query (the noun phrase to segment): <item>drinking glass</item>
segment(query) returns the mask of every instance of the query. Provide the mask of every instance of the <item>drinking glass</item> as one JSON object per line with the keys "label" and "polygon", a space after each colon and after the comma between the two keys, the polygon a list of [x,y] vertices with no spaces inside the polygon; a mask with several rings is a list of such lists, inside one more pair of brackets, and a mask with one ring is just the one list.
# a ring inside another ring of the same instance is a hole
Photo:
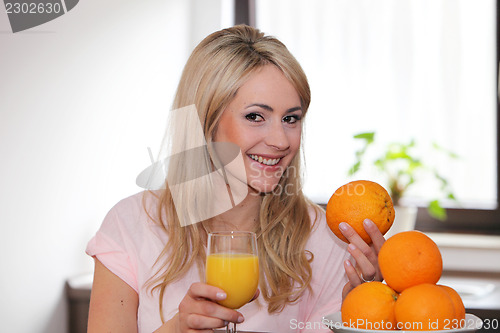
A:
{"label": "drinking glass", "polygon": [[[259,274],[259,268],[256,237],[255,233],[242,231],[225,231],[223,232],[215,232],[209,233],[208,240],[206,270],[206,283],[210,285],[215,286],[225,291],[227,295],[226,299],[217,303],[232,309],[237,309],[249,302],[255,294],[258,286]],[[236,325],[234,322],[231,329],[229,323],[226,328],[226,332],[236,332]]]}

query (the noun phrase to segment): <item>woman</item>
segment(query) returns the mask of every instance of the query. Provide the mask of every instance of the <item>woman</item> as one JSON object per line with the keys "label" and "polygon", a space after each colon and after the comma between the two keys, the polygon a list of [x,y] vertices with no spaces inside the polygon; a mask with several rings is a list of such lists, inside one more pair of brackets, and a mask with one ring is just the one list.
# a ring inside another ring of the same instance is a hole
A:
{"label": "woman", "polygon": [[[89,332],[177,332],[210,331],[224,326],[229,322],[237,322],[240,330],[278,332],[315,331],[328,330],[320,323],[322,316],[339,310],[344,295],[364,281],[381,278],[377,263],[377,253],[385,239],[369,220],[365,226],[375,245],[369,247],[347,224],[342,224],[344,233],[351,243],[348,247],[334,236],[327,227],[324,212],[304,197],[301,190],[300,167],[300,152],[302,124],[310,102],[310,93],[307,79],[300,66],[282,43],[248,26],[237,26],[212,33],[197,46],[190,57],[183,72],[173,106],[177,109],[192,105],[196,107],[209,159],[190,164],[186,153],[169,160],[169,173],[164,190],[142,193],[123,200],[109,212],[96,236],[89,243],[87,253],[95,258],[95,270],[89,317]],[[259,290],[254,301],[236,311],[215,303],[226,297],[223,290],[203,283],[205,252],[208,232],[218,230],[244,230],[257,232],[261,275]],[[190,209],[196,210],[208,200],[197,187],[184,189],[184,207],[176,205],[176,193],[171,185],[184,176],[170,177],[172,173],[182,173],[201,164],[217,169],[211,143],[231,142],[239,147],[246,175],[246,194],[229,209],[213,217],[185,222]],[[168,133],[173,139],[171,146],[181,152],[194,146],[189,144],[195,132],[174,122],[177,127]],[[350,255],[356,262],[356,269],[351,262]]]}

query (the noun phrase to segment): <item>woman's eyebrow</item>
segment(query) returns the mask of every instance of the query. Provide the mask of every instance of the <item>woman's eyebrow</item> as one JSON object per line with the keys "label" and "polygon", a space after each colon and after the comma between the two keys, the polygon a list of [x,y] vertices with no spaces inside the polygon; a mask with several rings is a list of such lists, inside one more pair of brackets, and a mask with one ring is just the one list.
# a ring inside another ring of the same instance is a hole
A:
{"label": "woman's eyebrow", "polygon": [[[245,108],[249,108],[255,106],[259,107],[272,112],[274,109],[270,106],[266,104],[256,103],[254,103],[249,105]],[[296,111],[301,111],[302,109],[302,107],[298,106],[297,107],[293,107],[285,111],[288,113]]]}
{"label": "woman's eyebrow", "polygon": [[298,106],[297,107],[293,107],[287,110],[286,112],[288,113],[296,111],[302,111],[302,107]]}

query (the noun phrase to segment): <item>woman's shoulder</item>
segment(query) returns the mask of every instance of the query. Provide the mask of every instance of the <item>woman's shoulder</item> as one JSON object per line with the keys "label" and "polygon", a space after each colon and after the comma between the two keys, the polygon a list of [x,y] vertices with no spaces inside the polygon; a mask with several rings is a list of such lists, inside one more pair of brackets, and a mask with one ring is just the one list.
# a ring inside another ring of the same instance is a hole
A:
{"label": "woman's shoulder", "polygon": [[157,209],[159,201],[159,193],[150,191],[142,191],[119,200],[110,210],[110,213],[126,218],[136,218],[143,215],[143,213],[148,213],[148,215],[152,215],[156,214]]}
{"label": "woman's shoulder", "polygon": [[116,203],[108,212],[99,229],[89,242],[86,249],[86,253],[92,256],[96,256],[108,269],[138,291],[141,281],[148,280],[142,274],[148,274],[156,259],[161,252],[165,243],[165,236],[161,233],[159,228],[155,228],[144,208],[153,199],[148,192],[140,192],[125,198]]}
{"label": "woman's shoulder", "polygon": [[155,224],[154,221],[155,217],[158,213],[159,197],[158,193],[156,193],[149,191],[142,191],[120,200],[111,208],[104,219],[102,227],[106,228],[106,225],[113,228],[123,229],[123,231],[136,232],[144,228]]}
{"label": "woman's shoulder", "polygon": [[153,204],[157,201],[159,197],[159,193],[151,191],[141,191],[121,199],[113,206],[111,210],[122,211],[128,211],[135,210],[138,208],[143,207],[145,203]]}

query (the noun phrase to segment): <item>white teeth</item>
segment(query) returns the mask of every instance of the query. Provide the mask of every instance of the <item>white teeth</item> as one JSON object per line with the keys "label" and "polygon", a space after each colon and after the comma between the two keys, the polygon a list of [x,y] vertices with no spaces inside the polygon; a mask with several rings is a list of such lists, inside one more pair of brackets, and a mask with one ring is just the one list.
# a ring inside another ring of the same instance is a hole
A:
{"label": "white teeth", "polygon": [[282,158],[272,159],[266,159],[261,156],[255,155],[250,155],[251,158],[256,161],[263,164],[271,166],[276,165],[281,159]]}

